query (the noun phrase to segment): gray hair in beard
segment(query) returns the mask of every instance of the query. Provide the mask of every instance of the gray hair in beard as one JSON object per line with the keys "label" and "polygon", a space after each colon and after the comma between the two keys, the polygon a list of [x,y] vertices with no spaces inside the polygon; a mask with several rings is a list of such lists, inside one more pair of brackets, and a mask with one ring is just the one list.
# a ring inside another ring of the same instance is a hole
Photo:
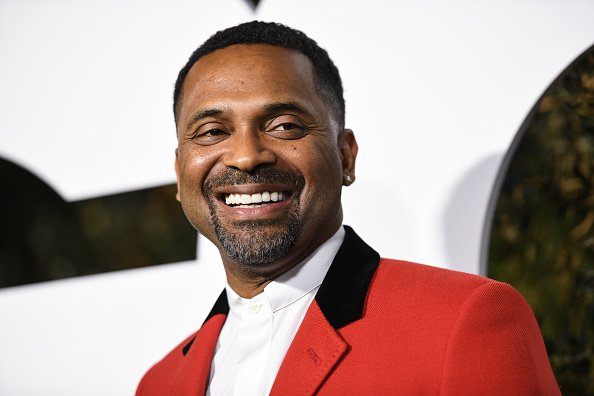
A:
{"label": "gray hair in beard", "polygon": [[[286,256],[297,240],[300,228],[300,210],[299,205],[301,193],[305,184],[305,180],[302,174],[275,169],[275,168],[257,168],[254,172],[247,173],[233,168],[228,168],[224,173],[210,177],[204,184],[203,191],[208,200],[208,204],[215,234],[225,253],[233,260],[243,265],[247,269],[266,265]],[[241,184],[275,184],[278,183],[295,185],[295,190],[292,196],[292,202],[286,217],[281,219],[273,220],[258,220],[238,222],[234,222],[230,225],[223,225],[217,213],[212,191],[216,188]],[[281,226],[282,232],[271,234],[262,231],[265,226]]]}

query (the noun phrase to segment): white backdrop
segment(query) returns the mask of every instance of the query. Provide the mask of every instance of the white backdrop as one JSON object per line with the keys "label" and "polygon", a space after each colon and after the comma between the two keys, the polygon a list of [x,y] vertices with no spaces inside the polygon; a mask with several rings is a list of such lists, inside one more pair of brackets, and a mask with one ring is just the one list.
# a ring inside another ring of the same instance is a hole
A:
{"label": "white backdrop", "polygon": [[[173,153],[176,144],[171,105],[172,87],[178,71],[192,51],[214,31],[251,19],[275,20],[303,30],[327,49],[342,73],[347,104],[347,126],[355,130],[360,146],[356,183],[344,192],[345,221],[384,256],[411,260],[477,273],[482,226],[490,190],[502,159],[523,119],[546,87],[572,60],[594,42],[594,2],[554,0],[479,2],[467,0],[409,2],[405,1],[263,0],[255,14],[244,0],[142,1],[4,0],[0,2],[0,155],[38,174],[69,201],[174,182]],[[175,344],[199,326],[225,281],[215,250],[201,239],[198,262],[181,263],[0,290],[0,395],[131,395],[142,373]]]}

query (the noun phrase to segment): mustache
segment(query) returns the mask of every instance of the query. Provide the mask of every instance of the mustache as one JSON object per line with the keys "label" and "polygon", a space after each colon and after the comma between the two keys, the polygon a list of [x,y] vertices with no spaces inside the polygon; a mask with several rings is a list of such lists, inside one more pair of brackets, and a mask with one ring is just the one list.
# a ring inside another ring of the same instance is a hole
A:
{"label": "mustache", "polygon": [[274,168],[258,168],[250,173],[233,168],[228,168],[223,172],[212,176],[207,179],[203,186],[203,192],[207,194],[211,193],[216,188],[241,184],[291,184],[295,186],[297,191],[302,190],[305,185],[305,179],[301,173],[281,170]]}

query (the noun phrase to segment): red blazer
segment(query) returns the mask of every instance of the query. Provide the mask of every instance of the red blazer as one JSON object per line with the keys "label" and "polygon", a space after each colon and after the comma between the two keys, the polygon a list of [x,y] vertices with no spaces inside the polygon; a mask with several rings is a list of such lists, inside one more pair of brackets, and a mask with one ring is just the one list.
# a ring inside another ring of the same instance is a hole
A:
{"label": "red blazer", "polygon": [[[532,311],[522,296],[509,285],[478,276],[401,261],[382,259],[349,228],[345,226],[346,236],[282,363],[271,391],[274,395],[561,395],[550,366],[541,335]],[[145,374],[137,390],[137,396],[203,395],[208,384],[210,366],[219,333],[229,310],[225,293],[222,293],[200,330],[179,345]]]}

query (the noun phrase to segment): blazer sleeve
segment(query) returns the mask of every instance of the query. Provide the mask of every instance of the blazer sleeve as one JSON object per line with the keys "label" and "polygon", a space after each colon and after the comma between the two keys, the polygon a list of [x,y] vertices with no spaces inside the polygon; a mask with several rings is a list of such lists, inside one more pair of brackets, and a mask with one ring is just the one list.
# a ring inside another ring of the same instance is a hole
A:
{"label": "blazer sleeve", "polygon": [[541,333],[531,308],[521,295],[513,287],[496,281],[484,284],[476,289],[464,303],[448,338],[443,369],[441,395],[561,395],[560,391],[550,366]]}

